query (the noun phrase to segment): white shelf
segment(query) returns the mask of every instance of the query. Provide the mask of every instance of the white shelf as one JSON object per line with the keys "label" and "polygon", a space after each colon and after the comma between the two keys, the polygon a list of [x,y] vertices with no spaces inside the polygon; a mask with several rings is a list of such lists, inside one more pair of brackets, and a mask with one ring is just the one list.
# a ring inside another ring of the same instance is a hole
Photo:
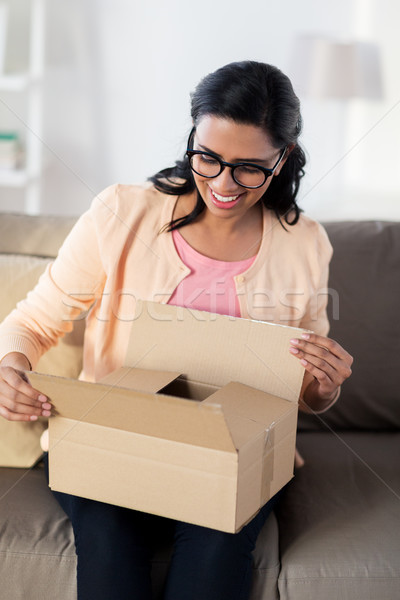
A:
{"label": "white shelf", "polygon": [[0,75],[0,90],[5,91],[12,91],[19,92],[23,91],[27,89],[31,81],[30,77],[25,74],[19,74],[17,75]]}
{"label": "white shelf", "polygon": [[[30,25],[29,44],[29,63],[27,71],[19,74],[0,73],[0,91],[20,92],[25,98],[27,109],[25,140],[25,168],[17,169],[0,169],[0,187],[9,187],[25,189],[25,213],[36,214],[40,212],[42,161],[42,143],[43,91],[45,27],[46,0],[30,0],[27,4],[29,12]],[[1,129],[4,124],[0,124]]]}
{"label": "white shelf", "polygon": [[0,186],[7,187],[13,187],[17,188],[26,186],[28,182],[29,178],[26,170],[22,169],[0,169]]}

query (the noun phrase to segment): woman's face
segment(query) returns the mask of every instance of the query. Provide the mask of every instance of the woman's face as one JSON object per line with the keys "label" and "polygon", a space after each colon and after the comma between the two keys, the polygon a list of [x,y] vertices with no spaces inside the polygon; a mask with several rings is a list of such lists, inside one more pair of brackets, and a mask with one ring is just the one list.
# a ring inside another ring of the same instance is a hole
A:
{"label": "woman's face", "polygon": [[[213,116],[204,116],[197,125],[193,141],[193,149],[211,152],[219,157],[224,161],[232,163],[243,162],[251,162],[266,168],[272,168],[279,158],[281,150],[274,148],[267,134],[262,128],[252,125],[237,123],[231,120]],[[193,172],[196,185],[207,208],[213,215],[223,218],[235,217],[239,218],[256,205],[271,183],[273,176],[278,176],[285,161],[284,157],[273,175],[268,178],[262,187],[255,189],[245,188],[234,181],[230,167],[225,167],[217,177],[211,178],[205,178]]]}

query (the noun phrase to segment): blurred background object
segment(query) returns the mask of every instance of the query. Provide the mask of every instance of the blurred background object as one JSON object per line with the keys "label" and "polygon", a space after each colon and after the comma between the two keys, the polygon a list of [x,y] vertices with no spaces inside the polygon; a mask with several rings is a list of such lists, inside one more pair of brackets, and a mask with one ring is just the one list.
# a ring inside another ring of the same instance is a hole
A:
{"label": "blurred background object", "polygon": [[[314,151],[316,159],[320,158],[319,171],[324,174],[329,185],[324,194],[327,199],[324,218],[344,217],[349,207],[348,188],[346,181],[350,167],[347,159],[352,150],[350,137],[353,101],[358,100],[363,104],[369,101],[384,101],[381,53],[379,44],[360,40],[337,39],[319,34],[301,34],[294,37],[290,70],[293,74],[297,90],[302,99],[307,101],[313,112],[312,122],[316,125],[320,120],[320,127],[325,133],[325,139],[329,141],[329,153],[323,154],[324,147]],[[322,191],[324,184],[322,179],[318,188]],[[351,212],[355,208],[350,204]],[[364,207],[360,207],[361,213]]]}
{"label": "blurred background object", "polygon": [[[5,11],[11,18],[7,20],[7,30],[4,37],[4,53],[7,59],[0,74],[0,209],[4,201],[6,210],[21,211],[33,214],[40,214],[42,202],[42,157],[45,146],[43,131],[43,87],[45,64],[44,46],[45,38],[45,0],[30,0],[28,4],[19,5],[19,0],[13,0],[12,4],[3,4]],[[26,45],[25,57],[20,63],[13,64],[15,59],[20,60],[19,46],[12,45],[17,39],[22,48]],[[19,203],[16,208],[14,199],[19,196]]]}
{"label": "blurred background object", "polygon": [[4,132],[0,131],[0,174],[2,171],[17,170],[21,165],[21,160],[22,156],[19,136],[17,132]]}
{"label": "blurred background object", "polygon": [[1,1],[0,6],[0,77],[3,73],[4,69],[6,48],[7,44],[6,43],[7,39],[8,19],[8,5]]}
{"label": "blurred background object", "polygon": [[315,98],[331,98],[342,99],[361,98],[379,100],[383,99],[383,87],[380,48],[376,43],[361,41],[342,41],[315,35],[298,35],[295,40],[293,51],[293,64],[292,69],[296,74],[297,84],[303,95]]}
{"label": "blurred background object", "polygon": [[[396,133],[400,130],[400,79],[398,75],[400,5],[397,0],[377,0],[337,0],[333,6],[313,0],[279,3],[251,0],[245,5],[239,0],[203,0],[201,7],[179,0],[138,2],[120,0],[0,0],[8,6],[7,46],[4,76],[0,78],[0,131],[16,131],[26,151],[26,167],[38,177],[16,170],[14,187],[0,181],[0,210],[79,215],[87,209],[94,195],[113,182],[138,183],[182,156],[190,126],[190,93],[203,75],[233,60],[253,59],[273,63],[289,75],[301,100],[304,122],[302,141],[309,159],[300,194],[300,204],[308,214],[318,219],[400,218],[400,182],[396,172],[400,154]],[[28,182],[32,193],[27,197]]]}

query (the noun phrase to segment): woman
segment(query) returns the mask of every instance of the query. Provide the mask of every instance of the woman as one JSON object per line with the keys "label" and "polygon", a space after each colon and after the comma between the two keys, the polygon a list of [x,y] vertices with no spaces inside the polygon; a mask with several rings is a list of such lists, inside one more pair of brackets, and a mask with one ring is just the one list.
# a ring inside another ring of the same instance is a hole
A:
{"label": "woman", "polygon": [[[306,371],[300,402],[302,410],[322,412],[336,400],[342,383],[350,374],[352,359],[340,345],[327,337],[326,289],[331,247],[322,226],[301,214],[295,200],[306,159],[298,143],[301,126],[299,103],[288,78],[277,69],[266,64],[248,61],[230,64],[203,78],[192,96],[193,127],[184,160],[152,177],[148,186],[111,186],[94,201],[90,210],[82,216],[36,288],[3,323],[0,329],[0,415],[10,420],[35,420],[40,416],[51,416],[51,401],[31,387],[21,371],[30,369],[57,338],[72,327],[72,321],[83,311],[90,309],[87,321],[82,378],[94,382],[123,364],[128,341],[135,297],[302,327],[315,332],[293,340],[288,350],[302,362]],[[73,524],[78,558],[78,599],[151,599],[150,576],[151,538],[160,536],[163,529],[174,535],[174,550],[164,595],[165,599],[242,600],[248,597],[251,581],[252,553],[258,534],[277,499],[273,498],[242,531],[234,535],[160,518],[63,494],[55,494]]]}

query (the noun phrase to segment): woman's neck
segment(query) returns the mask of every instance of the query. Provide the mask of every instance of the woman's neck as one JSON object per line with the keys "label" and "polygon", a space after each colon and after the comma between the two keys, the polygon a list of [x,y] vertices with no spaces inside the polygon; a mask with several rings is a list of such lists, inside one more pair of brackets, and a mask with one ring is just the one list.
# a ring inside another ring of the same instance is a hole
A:
{"label": "woman's neck", "polygon": [[[262,205],[258,204],[239,219],[231,218],[219,218],[206,209],[197,217],[195,221],[179,229],[181,235],[191,247],[204,255],[217,260],[228,261],[238,261],[247,259],[257,254],[261,243],[263,232],[263,220]],[[174,219],[187,215],[194,208],[193,199],[183,197],[178,201],[173,215]]]}

